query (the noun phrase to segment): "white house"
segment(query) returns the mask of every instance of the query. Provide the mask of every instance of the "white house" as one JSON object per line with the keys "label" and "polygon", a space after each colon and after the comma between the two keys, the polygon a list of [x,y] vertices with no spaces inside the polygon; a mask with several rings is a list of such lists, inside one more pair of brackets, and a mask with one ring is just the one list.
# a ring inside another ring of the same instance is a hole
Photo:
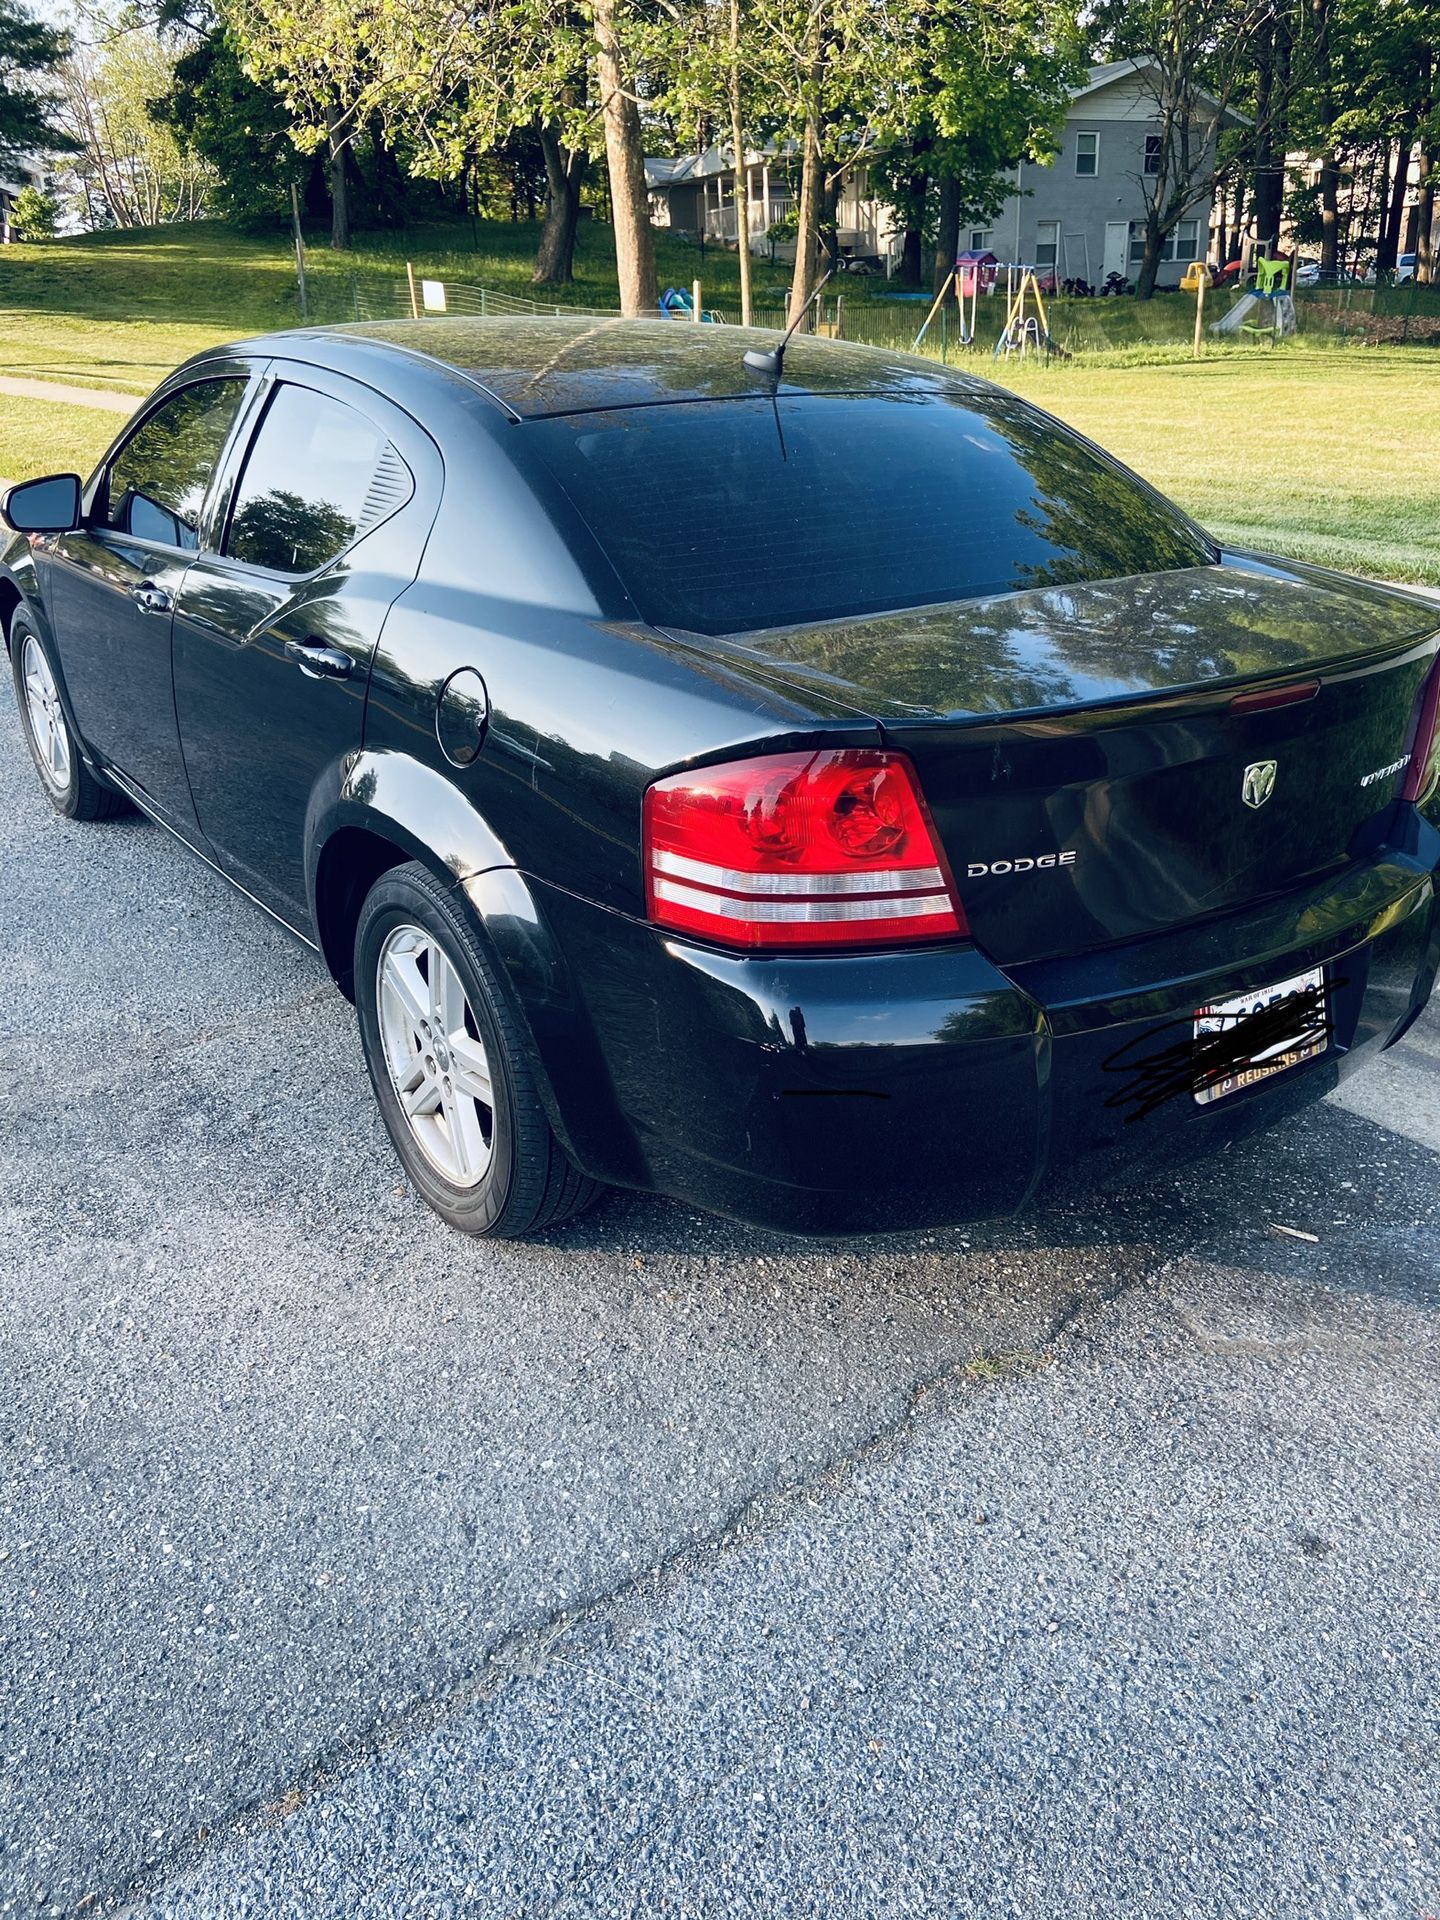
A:
{"label": "white house", "polygon": [[[714,145],[696,156],[646,158],[645,166],[652,221],[656,225],[733,246],[736,238],[735,172],[729,147]],[[794,211],[798,192],[799,155],[792,142],[780,147],[747,150],[745,161],[749,245],[754,254],[770,253],[769,231]],[[890,209],[871,193],[864,168],[857,168],[844,182],[837,207],[837,236],[842,252],[884,268],[899,251],[904,236],[896,230]],[[793,258],[793,244],[781,242],[773,247],[778,258]]]}

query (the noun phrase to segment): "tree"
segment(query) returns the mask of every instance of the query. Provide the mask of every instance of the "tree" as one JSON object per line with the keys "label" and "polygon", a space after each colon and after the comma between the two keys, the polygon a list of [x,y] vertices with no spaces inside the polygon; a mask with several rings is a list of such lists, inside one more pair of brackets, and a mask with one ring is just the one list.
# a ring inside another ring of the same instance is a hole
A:
{"label": "tree", "polygon": [[204,217],[213,177],[207,164],[182,148],[172,129],[153,119],[148,104],[170,92],[175,54],[155,27],[95,17],[96,38],[74,46],[62,68],[62,124],[76,156],[68,168],[82,212],[89,222],[129,228]]}
{"label": "tree", "polygon": [[551,285],[569,284],[573,278],[573,259],[583,186],[588,169],[588,156],[583,148],[567,145],[554,124],[543,119],[536,124],[545,164],[547,187],[547,208],[532,279],[534,284]]}
{"label": "tree", "polygon": [[16,237],[23,241],[41,241],[53,238],[55,234],[58,208],[52,197],[32,185],[26,185],[16,194],[9,223]]}
{"label": "tree", "polygon": [[0,161],[36,151],[54,153],[70,148],[70,141],[57,120],[55,78],[69,48],[68,36],[53,26],[39,21],[13,0],[0,0]]}
{"label": "tree", "polygon": [[314,161],[300,155],[290,137],[290,118],[283,102],[273,90],[254,81],[245,71],[232,34],[221,24],[203,27],[191,45],[175,60],[168,92],[148,102],[150,117],[169,129],[184,151],[211,169],[215,179],[209,200],[216,210],[236,221],[289,217],[289,188],[293,180],[311,211],[325,210],[324,188]]}
{"label": "tree", "polygon": [[589,0],[595,43],[599,101],[603,124],[621,308],[626,316],[655,315],[658,303],[653,231],[644,172],[644,144],[632,63],[625,33],[629,0]]}
{"label": "tree", "polygon": [[[922,116],[912,141],[871,169],[886,184],[902,176],[888,196],[907,210],[907,229],[914,229],[918,277],[918,241],[930,230],[929,187],[935,188],[935,290],[944,285],[954,268],[962,222],[987,226],[1014,187],[1008,173],[1020,159],[1042,160],[1054,151],[1072,84],[1083,71],[1082,45],[1070,0],[994,0],[982,7],[969,0],[952,0],[928,13],[914,57],[920,75],[914,93]],[[917,184],[913,168],[918,154],[924,165],[926,190],[907,200]]]}
{"label": "tree", "polygon": [[1152,296],[1165,245],[1181,220],[1213,196],[1220,132],[1253,50],[1254,17],[1244,12],[1244,0],[1102,0],[1096,16],[1105,49],[1112,58],[1133,58],[1138,80],[1149,97],[1156,144],[1149,155],[1154,167],[1138,177],[1143,207],[1143,253],[1136,291],[1141,299]]}

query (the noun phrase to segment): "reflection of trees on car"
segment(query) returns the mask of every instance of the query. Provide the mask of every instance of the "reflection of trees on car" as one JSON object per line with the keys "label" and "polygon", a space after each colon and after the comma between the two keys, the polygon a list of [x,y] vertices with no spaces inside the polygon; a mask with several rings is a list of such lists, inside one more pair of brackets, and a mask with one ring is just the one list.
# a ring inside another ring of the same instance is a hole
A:
{"label": "reflection of trees on car", "polygon": [[183,390],[148,419],[121,452],[112,469],[109,486],[111,524],[127,525],[118,512],[128,496],[140,496],[167,514],[173,514],[192,537],[179,544],[192,545],[204,497],[244,391],[243,380],[203,381]]}
{"label": "reflection of trees on car", "polygon": [[356,523],[339,509],[323,502],[309,502],[290,490],[277,488],[253,497],[235,513],[228,548],[232,556],[285,573],[310,572],[342,550],[354,538]]}

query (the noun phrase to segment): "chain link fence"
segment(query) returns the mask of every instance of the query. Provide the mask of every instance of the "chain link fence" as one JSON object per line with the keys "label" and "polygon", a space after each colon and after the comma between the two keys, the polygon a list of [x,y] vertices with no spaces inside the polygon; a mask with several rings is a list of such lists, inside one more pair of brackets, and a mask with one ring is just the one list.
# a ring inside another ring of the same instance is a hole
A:
{"label": "chain link fence", "polygon": [[[482,317],[522,315],[616,317],[616,310],[532,299],[411,271],[367,271],[329,266],[307,273],[303,304],[296,298],[294,320],[305,325],[444,314]],[[1300,340],[1339,346],[1390,345],[1440,346],[1440,287],[1413,283],[1384,287],[1299,288],[1295,294]],[[1046,303],[1053,338],[1072,353],[1120,353],[1188,347],[1194,336],[1195,306],[1192,296],[1170,293],[1142,303],[1130,297],[1049,298]],[[862,294],[828,293],[817,300],[812,317],[821,333],[892,350],[911,351],[931,306],[929,294],[907,297],[867,287]],[[945,361],[992,352],[1004,322],[1006,304],[1003,282],[994,294],[982,295],[975,310],[974,340],[965,339],[954,304],[943,307],[932,323],[920,350]],[[783,289],[762,287],[762,302],[752,309],[755,326],[779,331],[787,325]],[[1206,326],[1223,315],[1242,290],[1209,291],[1204,316]],[[739,305],[706,302],[706,318],[739,325]]]}

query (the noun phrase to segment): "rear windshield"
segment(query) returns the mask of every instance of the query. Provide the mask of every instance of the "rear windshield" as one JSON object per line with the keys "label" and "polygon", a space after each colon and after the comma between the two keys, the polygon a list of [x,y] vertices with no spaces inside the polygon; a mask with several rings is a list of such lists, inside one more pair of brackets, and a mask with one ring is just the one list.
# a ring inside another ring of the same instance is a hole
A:
{"label": "rear windshield", "polygon": [[713,634],[825,620],[1040,586],[1052,586],[1209,564],[1215,552],[1180,512],[1054,421],[1005,393],[980,391],[953,395],[866,397],[812,395],[642,407],[537,420],[524,427],[606,552],[642,617],[654,624]]}

